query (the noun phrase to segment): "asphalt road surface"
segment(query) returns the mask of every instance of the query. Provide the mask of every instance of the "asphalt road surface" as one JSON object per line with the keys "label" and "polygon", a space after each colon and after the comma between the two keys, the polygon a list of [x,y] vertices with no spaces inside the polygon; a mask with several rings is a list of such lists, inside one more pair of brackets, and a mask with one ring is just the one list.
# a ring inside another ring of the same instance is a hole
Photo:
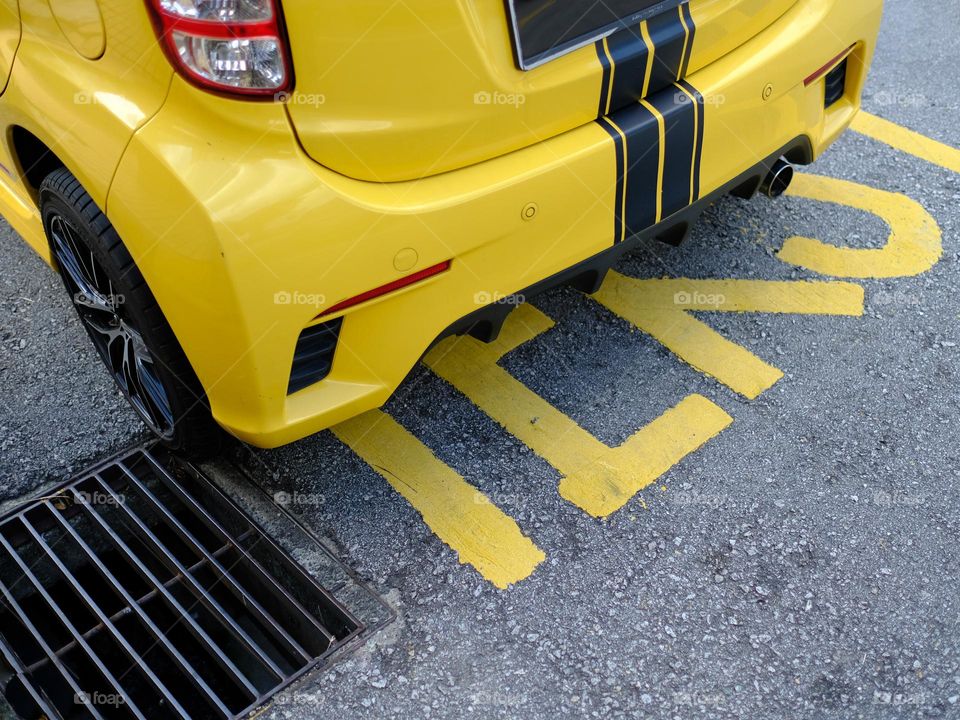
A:
{"label": "asphalt road surface", "polygon": [[[443,344],[416,370],[383,411],[276,451],[238,450],[246,465],[277,501],[319,535],[397,612],[397,619],[364,646],[280,695],[267,717],[450,717],[960,718],[960,482],[960,174],[947,168],[960,162],[960,71],[956,66],[960,5],[929,0],[890,1],[864,103],[867,122],[847,134],[780,201],[724,199],[707,212],[690,241],[678,249],[650,243],[618,265],[619,278],[595,299],[563,288],[513,313],[511,343],[487,351],[466,341]],[[0,236],[0,501],[15,501],[144,435],[99,365],[54,276],[4,224]],[[899,126],[946,145],[925,144]]]}

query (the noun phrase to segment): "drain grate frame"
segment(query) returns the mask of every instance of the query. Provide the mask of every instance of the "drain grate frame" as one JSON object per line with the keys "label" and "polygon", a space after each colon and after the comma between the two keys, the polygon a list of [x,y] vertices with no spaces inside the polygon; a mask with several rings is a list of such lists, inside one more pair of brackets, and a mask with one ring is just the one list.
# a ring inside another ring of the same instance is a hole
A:
{"label": "drain grate frame", "polygon": [[118,455],[0,519],[0,680],[8,702],[21,717],[78,718],[242,717],[296,681],[366,631],[363,623],[309,574],[215,483],[151,443]]}

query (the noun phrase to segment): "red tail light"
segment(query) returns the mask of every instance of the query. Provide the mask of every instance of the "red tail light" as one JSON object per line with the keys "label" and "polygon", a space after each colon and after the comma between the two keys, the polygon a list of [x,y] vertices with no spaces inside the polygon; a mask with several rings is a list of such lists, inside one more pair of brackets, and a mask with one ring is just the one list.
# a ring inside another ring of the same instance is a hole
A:
{"label": "red tail light", "polygon": [[160,41],[175,68],[186,79],[201,88],[244,97],[268,97],[289,91],[292,86],[292,68],[278,0],[147,0]]}

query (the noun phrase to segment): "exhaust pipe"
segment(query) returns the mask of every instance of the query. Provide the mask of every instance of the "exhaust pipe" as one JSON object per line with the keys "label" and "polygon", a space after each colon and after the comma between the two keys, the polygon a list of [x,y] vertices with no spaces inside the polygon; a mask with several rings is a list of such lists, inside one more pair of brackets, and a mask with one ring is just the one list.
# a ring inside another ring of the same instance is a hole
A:
{"label": "exhaust pipe", "polygon": [[767,176],[761,184],[760,191],[765,195],[771,198],[778,198],[785,192],[793,180],[794,174],[794,169],[791,163],[782,158],[775,162]]}

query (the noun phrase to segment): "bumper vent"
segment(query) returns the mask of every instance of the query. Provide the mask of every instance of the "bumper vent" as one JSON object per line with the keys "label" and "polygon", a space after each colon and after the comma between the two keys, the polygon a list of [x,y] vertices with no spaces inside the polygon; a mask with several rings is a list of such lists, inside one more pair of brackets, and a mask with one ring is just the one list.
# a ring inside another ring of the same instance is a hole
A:
{"label": "bumper vent", "polygon": [[295,350],[291,374],[288,386],[288,394],[292,394],[325,378],[330,372],[342,324],[342,317],[331,321],[305,328],[299,336]]}
{"label": "bumper vent", "polygon": [[829,108],[837,102],[844,96],[845,90],[845,82],[847,71],[847,61],[846,59],[825,76],[825,107]]}
{"label": "bumper vent", "polygon": [[320,659],[361,631],[360,623],[275,544],[260,528],[214,485],[201,476],[179,481],[161,451],[139,449],[107,464],[0,521],[0,680],[10,705],[24,718],[233,718],[244,715],[319,663]]}

